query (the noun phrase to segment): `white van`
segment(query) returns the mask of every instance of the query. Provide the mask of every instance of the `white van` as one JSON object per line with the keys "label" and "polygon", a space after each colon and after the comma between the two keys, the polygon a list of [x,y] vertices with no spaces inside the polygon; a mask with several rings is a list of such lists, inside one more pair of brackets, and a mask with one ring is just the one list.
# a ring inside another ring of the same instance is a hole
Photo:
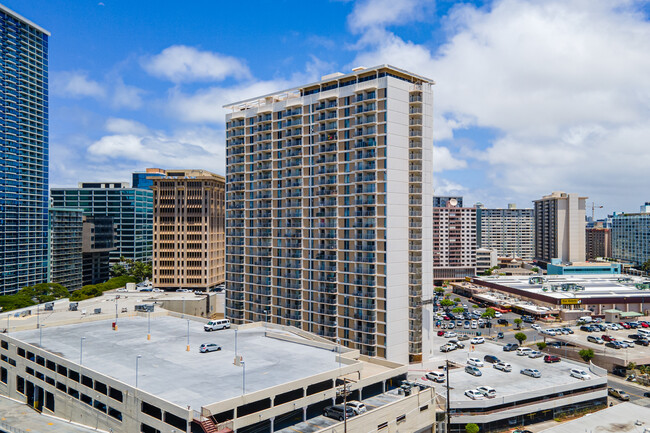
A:
{"label": "white van", "polygon": [[210,332],[208,331],[213,331],[217,330],[226,329],[230,328],[230,321],[227,319],[222,319],[218,320],[212,320],[208,322],[208,323],[204,325],[204,330]]}
{"label": "white van", "polygon": [[519,356],[528,356],[529,353],[533,351],[531,348],[527,347],[520,347],[519,349],[518,347],[516,354]]}
{"label": "white van", "polygon": [[581,318],[580,316],[578,320],[586,323],[591,323],[592,321],[592,317],[590,316],[582,316]]}
{"label": "white van", "polygon": [[647,339],[650,339],[650,329],[637,329],[637,334]]}

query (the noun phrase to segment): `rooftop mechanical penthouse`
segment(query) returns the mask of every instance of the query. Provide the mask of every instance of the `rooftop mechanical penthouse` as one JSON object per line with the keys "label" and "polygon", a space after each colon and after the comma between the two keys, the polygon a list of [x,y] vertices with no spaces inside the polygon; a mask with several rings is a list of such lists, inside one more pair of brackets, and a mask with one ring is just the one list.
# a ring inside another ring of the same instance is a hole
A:
{"label": "rooftop mechanical penthouse", "polygon": [[331,74],[312,84],[228,105],[227,124],[226,263],[227,298],[226,314],[235,324],[268,320],[276,324],[291,325],[359,350],[364,355],[377,356],[400,362],[418,361],[430,353],[431,313],[421,302],[431,297],[432,285],[432,113],[432,80],[386,65],[369,68],[355,68],[351,74]]}

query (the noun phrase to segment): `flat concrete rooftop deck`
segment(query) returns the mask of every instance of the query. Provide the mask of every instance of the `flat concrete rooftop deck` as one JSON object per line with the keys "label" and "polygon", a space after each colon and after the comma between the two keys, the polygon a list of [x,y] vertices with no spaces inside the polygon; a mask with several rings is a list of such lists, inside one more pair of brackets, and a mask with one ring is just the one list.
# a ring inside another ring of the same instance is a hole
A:
{"label": "flat concrete rooftop deck", "polygon": [[[190,352],[186,351],[187,339],[187,320],[168,316],[151,317],[151,341],[147,340],[147,317],[119,318],[117,331],[111,330],[111,320],[89,322],[43,328],[42,340],[43,348],[76,363],[80,361],[81,337],[85,337],[83,344],[83,366],[131,385],[135,385],[136,356],[141,355],[139,362],[138,388],[183,407],[189,406],[198,411],[202,406],[228,399],[242,394],[242,368],[234,365],[235,330],[204,332],[202,322],[190,321]],[[240,330],[237,337],[238,354],[242,356],[246,366],[246,393],[252,392],[337,369],[336,353],[305,345],[264,337],[264,327]],[[39,330],[12,332],[10,336],[36,346],[39,342]],[[224,348],[219,352],[199,353],[199,346],[203,343],[216,343]]]}

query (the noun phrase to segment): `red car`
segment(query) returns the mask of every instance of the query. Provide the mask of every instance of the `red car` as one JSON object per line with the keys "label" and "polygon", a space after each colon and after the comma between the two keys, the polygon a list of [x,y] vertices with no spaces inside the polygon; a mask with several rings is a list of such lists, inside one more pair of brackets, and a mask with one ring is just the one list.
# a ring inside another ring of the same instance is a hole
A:
{"label": "red car", "polygon": [[444,316],[443,319],[447,321],[451,319],[447,316]]}
{"label": "red car", "polygon": [[647,322],[643,321],[638,323],[640,323],[640,324],[643,328],[647,328],[650,327],[650,326]]}
{"label": "red car", "polygon": [[631,326],[628,324],[624,322],[619,322],[619,325],[623,327],[625,329],[631,329]]}
{"label": "red car", "polygon": [[602,340],[609,342],[616,341],[616,339],[608,335],[605,334],[601,336]]}
{"label": "red car", "polygon": [[555,355],[546,355],[544,358],[544,362],[549,363],[561,362],[560,361],[560,357]]}
{"label": "red car", "polygon": [[443,336],[445,333],[445,331],[438,331],[437,334],[437,336]]}

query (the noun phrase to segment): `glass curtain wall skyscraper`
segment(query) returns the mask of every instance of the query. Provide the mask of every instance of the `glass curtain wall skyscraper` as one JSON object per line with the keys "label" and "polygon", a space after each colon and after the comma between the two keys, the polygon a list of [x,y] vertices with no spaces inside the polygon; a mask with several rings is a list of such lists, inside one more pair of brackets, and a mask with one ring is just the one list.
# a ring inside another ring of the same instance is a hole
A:
{"label": "glass curtain wall skyscraper", "polygon": [[26,286],[41,283],[47,279],[48,259],[48,42],[49,32],[0,4],[0,294],[12,293]]}

